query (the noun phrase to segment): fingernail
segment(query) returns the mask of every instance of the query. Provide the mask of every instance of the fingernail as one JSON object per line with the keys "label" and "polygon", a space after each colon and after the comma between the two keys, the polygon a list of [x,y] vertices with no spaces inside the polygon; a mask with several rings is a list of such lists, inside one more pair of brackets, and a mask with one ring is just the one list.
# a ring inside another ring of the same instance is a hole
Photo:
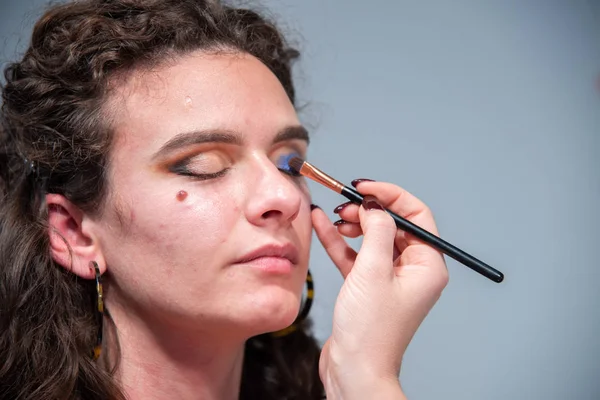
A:
{"label": "fingernail", "polygon": [[342,219],[339,220],[334,222],[333,225],[335,226],[339,226],[347,223],[349,222]]}
{"label": "fingernail", "polygon": [[350,202],[347,202],[337,206],[333,211],[333,212],[337,214],[343,210],[346,207],[351,204],[353,203],[349,201]]}
{"label": "fingernail", "polygon": [[351,183],[352,186],[356,188],[359,183],[364,182],[371,182],[375,181],[371,179],[361,178],[359,179],[354,179]]}
{"label": "fingernail", "polygon": [[318,205],[312,204],[310,206],[311,211],[315,209],[320,209],[320,207]]}
{"label": "fingernail", "polygon": [[363,207],[367,210],[371,210],[375,209],[380,210],[384,210],[384,209],[375,197],[373,196],[368,195],[363,198],[363,204],[362,202]]}

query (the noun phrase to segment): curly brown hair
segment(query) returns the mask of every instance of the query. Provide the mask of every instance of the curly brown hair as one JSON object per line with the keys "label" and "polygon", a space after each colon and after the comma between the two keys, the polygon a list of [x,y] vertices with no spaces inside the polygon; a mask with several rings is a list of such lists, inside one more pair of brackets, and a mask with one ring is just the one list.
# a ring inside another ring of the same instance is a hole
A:
{"label": "curly brown hair", "polygon": [[[243,52],[257,57],[277,76],[291,101],[296,103],[290,67],[300,53],[288,45],[275,25],[254,11],[225,5],[216,0],[85,0],[54,6],[43,15],[34,27],[31,42],[22,59],[7,66],[2,91],[3,104],[0,115],[0,365],[0,399],[125,399],[124,394],[113,377],[115,370],[94,362],[91,356],[98,327],[93,308],[95,293],[93,282],[80,279],[54,262],[50,254],[45,193],[59,193],[89,214],[99,211],[107,194],[106,171],[113,136],[110,121],[102,110],[110,90],[110,80],[135,68],[154,65],[170,57],[197,50]],[[246,343],[240,399],[316,399],[322,397],[323,387],[318,374],[319,347],[306,322],[299,329],[280,339],[267,334],[251,338]]]}

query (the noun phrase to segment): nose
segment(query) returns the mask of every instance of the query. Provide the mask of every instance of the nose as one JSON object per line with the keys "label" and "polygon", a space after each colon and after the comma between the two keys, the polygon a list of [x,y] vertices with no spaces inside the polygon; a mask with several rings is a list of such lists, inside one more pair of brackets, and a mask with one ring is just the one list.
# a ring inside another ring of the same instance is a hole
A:
{"label": "nose", "polygon": [[302,201],[302,192],[298,183],[294,182],[294,178],[288,176],[279,171],[273,162],[266,157],[260,157],[258,156],[253,159],[251,179],[246,184],[248,194],[246,204],[246,218],[253,224],[258,226],[277,225],[283,225],[291,223],[298,215]]}

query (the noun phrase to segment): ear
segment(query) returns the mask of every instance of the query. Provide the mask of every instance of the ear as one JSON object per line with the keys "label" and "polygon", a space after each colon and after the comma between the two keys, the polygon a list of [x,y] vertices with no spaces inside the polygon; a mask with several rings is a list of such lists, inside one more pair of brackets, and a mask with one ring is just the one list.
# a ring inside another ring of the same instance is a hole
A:
{"label": "ear", "polygon": [[73,273],[85,279],[95,279],[94,271],[90,266],[91,261],[97,261],[101,273],[106,272],[106,265],[98,240],[93,231],[95,225],[86,214],[63,196],[58,194],[46,194],[46,200],[48,211],[49,236],[51,255],[54,261]]}

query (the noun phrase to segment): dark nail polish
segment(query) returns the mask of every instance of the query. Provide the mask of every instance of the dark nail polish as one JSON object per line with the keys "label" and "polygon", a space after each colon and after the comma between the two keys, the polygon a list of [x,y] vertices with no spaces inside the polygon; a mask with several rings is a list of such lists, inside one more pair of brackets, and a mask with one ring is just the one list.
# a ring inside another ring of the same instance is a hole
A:
{"label": "dark nail polish", "polygon": [[361,178],[359,179],[354,179],[351,183],[352,186],[356,188],[359,183],[364,182],[371,182],[375,181],[371,179]]}
{"label": "dark nail polish", "polygon": [[349,222],[342,219],[339,220],[334,222],[333,225],[335,226],[339,226],[347,223]]}
{"label": "dark nail polish", "polygon": [[318,205],[312,204],[310,206],[311,211],[315,209],[320,209],[320,207]]}
{"label": "dark nail polish", "polygon": [[351,204],[353,203],[349,201],[350,202],[347,202],[337,206],[333,211],[333,212],[337,214],[343,210],[346,207]]}
{"label": "dark nail polish", "polygon": [[365,196],[362,203],[363,207],[367,210],[371,210],[375,209],[380,210],[385,210],[374,196]]}

